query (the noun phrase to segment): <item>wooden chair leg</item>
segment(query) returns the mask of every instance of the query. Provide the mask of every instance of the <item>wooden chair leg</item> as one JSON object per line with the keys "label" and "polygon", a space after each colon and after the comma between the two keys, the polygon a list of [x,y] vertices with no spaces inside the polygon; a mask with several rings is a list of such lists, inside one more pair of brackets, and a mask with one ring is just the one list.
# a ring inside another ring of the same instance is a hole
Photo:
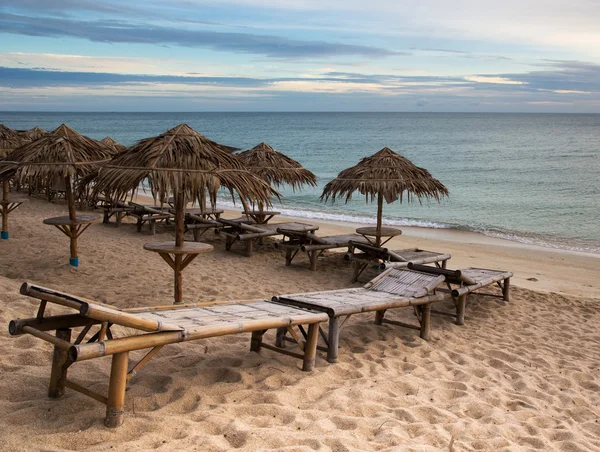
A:
{"label": "wooden chair leg", "polygon": [[443,269],[447,268],[447,260],[443,260],[441,266]]}
{"label": "wooden chair leg", "polygon": [[139,217],[138,216],[136,227],[137,225],[137,231],[140,232],[141,232],[143,223],[142,219]]}
{"label": "wooden chair leg", "polygon": [[128,352],[124,352],[113,355],[109,385],[105,425],[110,428],[115,428],[122,425],[124,418],[124,406],[126,385],[127,381],[128,361]]}
{"label": "wooden chair leg", "polygon": [[329,342],[327,354],[327,361],[330,363],[335,363],[338,357],[339,339],[340,330],[339,327],[339,318],[335,317],[329,317],[329,325],[328,338]]}
{"label": "wooden chair leg", "polygon": [[286,266],[290,266],[292,261],[292,254],[293,250],[288,248],[287,250],[286,248],[285,262],[286,260]]}
{"label": "wooden chair leg", "polygon": [[254,240],[247,240],[246,243],[246,252],[247,256],[251,256],[253,252],[253,246]]}
{"label": "wooden chair leg", "polygon": [[[48,396],[52,398],[57,398],[63,395],[65,390],[65,382],[67,375],[66,367],[64,366],[68,359],[68,351],[59,347],[55,346],[53,356]],[[65,341],[70,342],[71,336],[71,329],[59,329],[55,332],[57,338]]]}
{"label": "wooden chair leg", "polygon": [[421,320],[420,337],[425,340],[429,340],[430,336],[430,326],[431,310],[431,306],[429,303],[421,306]]}
{"label": "wooden chair leg", "polygon": [[229,251],[230,250],[232,245],[234,241],[234,239],[230,237],[226,236],[226,241],[225,246],[227,251]]}
{"label": "wooden chair leg", "polygon": [[382,325],[384,317],[386,310],[382,310],[380,311],[376,311],[375,322],[376,325]]}
{"label": "wooden chair leg", "polygon": [[276,329],[276,340],[275,345],[279,348],[285,348],[286,346],[286,342],[285,338],[287,333],[287,328],[283,327],[281,327]]}
{"label": "wooden chair leg", "polygon": [[253,331],[252,333],[250,350],[256,352],[260,352],[262,343],[262,339],[264,332],[265,331]]}
{"label": "wooden chair leg", "polygon": [[504,281],[502,288],[503,298],[506,302],[510,301],[510,278],[506,278]]}
{"label": "wooden chair leg", "polygon": [[457,325],[464,325],[464,321],[466,308],[467,294],[463,294],[458,297],[458,299],[456,309],[457,309],[456,322]]}
{"label": "wooden chair leg", "polygon": [[312,371],[314,367],[316,355],[318,336],[318,331],[319,323],[314,323],[309,325],[308,329],[307,338],[304,349],[304,353],[302,371]]}
{"label": "wooden chair leg", "polygon": [[312,271],[316,271],[317,265],[317,263],[318,251],[314,250],[309,252],[310,264],[310,270]]}
{"label": "wooden chair leg", "polygon": [[151,235],[155,235],[156,233],[156,221],[154,220],[150,220],[149,223],[150,229],[150,233]]}

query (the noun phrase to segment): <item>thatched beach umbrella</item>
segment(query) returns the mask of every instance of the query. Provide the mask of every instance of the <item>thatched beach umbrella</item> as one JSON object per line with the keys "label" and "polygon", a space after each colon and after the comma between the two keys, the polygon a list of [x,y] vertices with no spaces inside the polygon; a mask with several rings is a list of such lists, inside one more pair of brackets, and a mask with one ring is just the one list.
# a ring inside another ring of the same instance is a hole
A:
{"label": "thatched beach umbrella", "polygon": [[4,158],[8,152],[9,152],[23,144],[24,140],[19,135],[16,131],[0,123],[0,158]]}
{"label": "thatched beach umbrella", "polygon": [[[8,214],[22,204],[27,199],[19,197],[9,197],[9,183],[8,178],[2,181],[3,191],[0,203],[0,213],[2,217],[2,230],[0,233],[0,239],[9,240],[8,223]],[[4,159],[10,152],[24,143],[24,139],[15,131],[1,124],[0,125],[0,159]]]}
{"label": "thatched beach umbrella", "polygon": [[175,303],[182,303],[182,285],[181,272],[194,258],[198,253],[213,250],[210,245],[198,243],[184,242],[184,214],[187,200],[201,200],[202,194],[208,191],[211,203],[214,208],[218,191],[221,186],[228,187],[233,197],[233,191],[237,192],[243,203],[247,199],[268,203],[271,195],[275,192],[264,181],[245,170],[242,163],[217,143],[208,139],[185,124],[181,124],[158,136],[144,139],[119,154],[110,162],[101,168],[94,191],[98,193],[109,191],[113,199],[123,199],[130,192],[137,190],[144,179],[148,184],[155,200],[165,200],[173,193],[176,213],[176,242],[147,244],[145,248],[159,253],[175,271]]}
{"label": "thatched beach umbrella", "polygon": [[76,215],[72,184],[73,180],[93,170],[99,165],[110,159],[111,155],[111,150],[101,143],[78,133],[63,124],[52,132],[35,141],[23,145],[8,154],[5,160],[0,167],[0,179],[4,180],[13,177],[20,181],[30,178],[42,178],[47,180],[60,179],[64,181],[66,198],[68,204],[69,216],[43,220],[45,223],[54,225],[70,238],[71,246],[71,265],[78,266],[77,245],[77,238],[89,225],[96,220],[94,215]]}
{"label": "thatched beach umbrella", "polygon": [[113,139],[109,136],[108,136],[101,140],[101,142],[112,148],[116,151],[118,152],[122,151],[126,149],[126,146],[123,145],[119,143]]}
{"label": "thatched beach umbrella", "polygon": [[[311,172],[303,167],[300,163],[277,151],[267,144],[263,142],[247,151],[238,154],[238,156],[248,170],[268,182],[271,186],[278,187],[285,185],[291,186],[294,191],[304,185],[316,186],[316,176]],[[264,210],[264,206],[259,203],[258,208],[260,212]]]}
{"label": "thatched beach umbrella", "polygon": [[363,158],[358,164],[339,173],[337,177],[326,185],[320,199],[326,201],[330,199],[334,202],[337,198],[344,197],[346,202],[350,200],[353,193],[357,191],[366,196],[367,203],[377,199],[378,206],[376,236],[376,247],[381,244],[382,207],[384,198],[389,203],[399,200],[401,204],[405,198],[407,202],[412,202],[416,198],[420,202],[424,199],[434,199],[439,202],[443,197],[448,195],[448,190],[441,182],[436,179],[425,169],[417,167],[409,160],[386,147],[372,156]]}
{"label": "thatched beach umbrella", "polygon": [[49,132],[43,129],[38,126],[36,126],[31,129],[20,133],[19,135],[25,139],[25,140],[32,141],[38,140],[48,134]]}
{"label": "thatched beach umbrella", "polygon": [[268,183],[277,187],[284,185],[289,185],[295,190],[305,184],[316,186],[316,176],[311,172],[303,167],[300,163],[277,151],[267,144],[263,142],[247,151],[243,152],[237,155],[244,163],[246,168],[251,172],[265,179]]}

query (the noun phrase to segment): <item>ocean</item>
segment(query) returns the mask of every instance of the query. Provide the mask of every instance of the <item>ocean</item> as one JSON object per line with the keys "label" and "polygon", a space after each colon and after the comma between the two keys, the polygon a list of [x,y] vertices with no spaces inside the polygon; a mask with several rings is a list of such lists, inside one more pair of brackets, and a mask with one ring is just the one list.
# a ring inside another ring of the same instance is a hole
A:
{"label": "ocean", "polygon": [[318,200],[324,185],[342,170],[387,146],[428,170],[449,189],[450,196],[441,203],[384,204],[384,223],[391,225],[462,229],[524,243],[600,254],[600,114],[492,114],[444,113],[46,113],[0,112],[0,122],[14,129],[28,129],[37,125],[50,130],[63,123],[92,138],[101,139],[108,135],[124,145],[130,145],[140,139],[161,133],[180,123],[185,123],[217,142],[246,150],[263,141],[298,161],[318,176],[318,187],[295,192],[283,188],[282,204],[274,207],[282,212],[308,218],[369,223],[375,223],[376,205],[368,204],[358,192],[349,203],[324,204]]}

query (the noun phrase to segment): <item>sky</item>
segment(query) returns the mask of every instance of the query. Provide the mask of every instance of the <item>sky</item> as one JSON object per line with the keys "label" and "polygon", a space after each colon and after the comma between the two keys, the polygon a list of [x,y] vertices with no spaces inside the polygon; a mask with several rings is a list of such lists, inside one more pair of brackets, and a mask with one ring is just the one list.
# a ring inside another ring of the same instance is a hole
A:
{"label": "sky", "polygon": [[143,0],[0,0],[0,111],[368,111],[535,112],[600,113],[600,0],[479,0],[293,0]]}

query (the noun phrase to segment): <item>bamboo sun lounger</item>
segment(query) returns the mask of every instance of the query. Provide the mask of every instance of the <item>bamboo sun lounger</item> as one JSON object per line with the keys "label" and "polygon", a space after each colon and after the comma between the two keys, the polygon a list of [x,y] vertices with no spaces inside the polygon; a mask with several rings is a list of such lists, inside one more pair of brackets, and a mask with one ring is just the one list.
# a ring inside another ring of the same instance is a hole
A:
{"label": "bamboo sun lounger", "polygon": [[[199,241],[200,237],[203,236],[206,231],[210,229],[217,229],[223,226],[218,221],[224,210],[220,209],[206,208],[208,209],[195,208],[185,209],[184,218],[185,231],[191,230],[195,241]],[[171,213],[175,213],[174,209],[170,209]]]}
{"label": "bamboo sun lounger", "polygon": [[[361,288],[355,288],[307,293],[281,295],[272,299],[281,303],[326,313],[329,317],[328,334],[319,327],[319,331],[325,345],[316,348],[327,353],[327,360],[331,363],[337,362],[340,331],[352,315],[369,312],[375,312],[375,323],[379,325],[385,323],[419,330],[421,338],[428,340],[430,333],[430,319],[431,303],[443,301],[444,295],[435,293],[435,289],[446,279],[443,275],[435,275],[404,269],[390,268]],[[419,326],[383,318],[387,309],[413,307],[419,322]],[[285,329],[278,329],[276,345],[282,347],[290,340]]]}
{"label": "bamboo sun lounger", "polygon": [[361,274],[370,266],[376,266],[380,271],[390,267],[401,268],[407,267],[410,262],[417,264],[427,264],[434,263],[437,267],[446,268],[447,261],[451,258],[450,254],[429,251],[416,248],[397,250],[388,250],[387,248],[377,247],[373,245],[356,242],[352,244],[354,250],[359,252],[350,251],[343,257],[353,263],[353,281],[357,281]]}
{"label": "bamboo sun lounger", "polygon": [[457,270],[452,270],[444,268],[437,268],[413,263],[409,263],[408,268],[416,271],[428,273],[434,275],[441,275],[445,276],[445,283],[448,289],[437,289],[450,294],[454,302],[456,309],[456,314],[450,314],[445,312],[435,311],[431,311],[436,314],[449,315],[456,318],[456,324],[463,325],[464,323],[468,295],[486,286],[492,285],[496,283],[502,291],[501,295],[486,293],[482,293],[482,295],[501,297],[505,301],[510,301],[510,279],[514,273],[506,271],[478,268],[469,268]]}
{"label": "bamboo sun lounger", "polygon": [[111,201],[103,196],[98,196],[94,201],[93,209],[97,209],[101,208],[103,211],[103,224],[110,224],[110,218],[114,216],[116,217],[116,222],[117,228],[121,224],[123,217],[133,212],[135,208],[122,201]]}
{"label": "bamboo sun lounger", "polygon": [[230,250],[232,245],[237,241],[243,241],[246,245],[246,252],[247,256],[251,256],[253,251],[253,246],[255,242],[260,242],[263,238],[286,234],[282,231],[293,231],[301,233],[311,233],[319,229],[318,226],[309,224],[296,222],[280,223],[252,224],[248,224],[244,222],[220,219],[219,221],[225,225],[222,229],[217,231],[226,237],[226,250]]}
{"label": "bamboo sun lounger", "polygon": [[[165,345],[237,333],[252,332],[250,350],[258,352],[263,347],[303,360],[302,370],[309,371],[314,368],[319,322],[328,320],[326,314],[264,300],[241,302],[208,303],[203,305],[170,306],[124,310],[52,290],[23,283],[20,293],[41,300],[37,316],[33,318],[12,320],[9,326],[9,333],[14,336],[30,334],[54,345],[49,390],[49,397],[56,398],[64,394],[65,388],[70,388],[107,405],[105,422],[106,427],[117,427],[123,423],[126,385]],[[107,397],[67,378],[68,368],[75,363],[109,355],[113,356]],[[284,328],[297,338],[302,352],[296,353],[263,343],[263,334],[271,328]],[[76,310],[73,314],[44,316],[47,303],[53,303]],[[150,349],[148,353],[129,369],[129,351]],[[127,336],[115,338],[112,326],[126,327],[123,331],[134,332]],[[309,326],[303,341],[293,328],[297,326],[304,333],[303,325]],[[80,328],[77,335],[71,342],[72,331]],[[96,327],[98,331],[91,335],[91,330]],[[55,329],[56,335],[49,334]]]}
{"label": "bamboo sun lounger", "polygon": [[347,248],[348,252],[353,252],[355,244],[369,244],[368,240],[364,237],[358,234],[347,234],[327,236],[320,237],[309,231],[301,231],[291,230],[284,226],[280,226],[278,232],[283,236],[283,240],[277,243],[277,247],[285,250],[286,266],[290,266],[299,251],[306,253],[310,262],[310,270],[316,271],[318,257],[327,250],[338,248]]}
{"label": "bamboo sun lounger", "polygon": [[151,205],[143,205],[129,201],[129,205],[133,207],[133,211],[129,214],[137,218],[137,228],[138,232],[141,232],[144,223],[148,223],[150,234],[155,235],[156,233],[156,221],[165,221],[168,225],[170,221],[175,219],[174,215],[170,212],[168,207],[163,207]]}

